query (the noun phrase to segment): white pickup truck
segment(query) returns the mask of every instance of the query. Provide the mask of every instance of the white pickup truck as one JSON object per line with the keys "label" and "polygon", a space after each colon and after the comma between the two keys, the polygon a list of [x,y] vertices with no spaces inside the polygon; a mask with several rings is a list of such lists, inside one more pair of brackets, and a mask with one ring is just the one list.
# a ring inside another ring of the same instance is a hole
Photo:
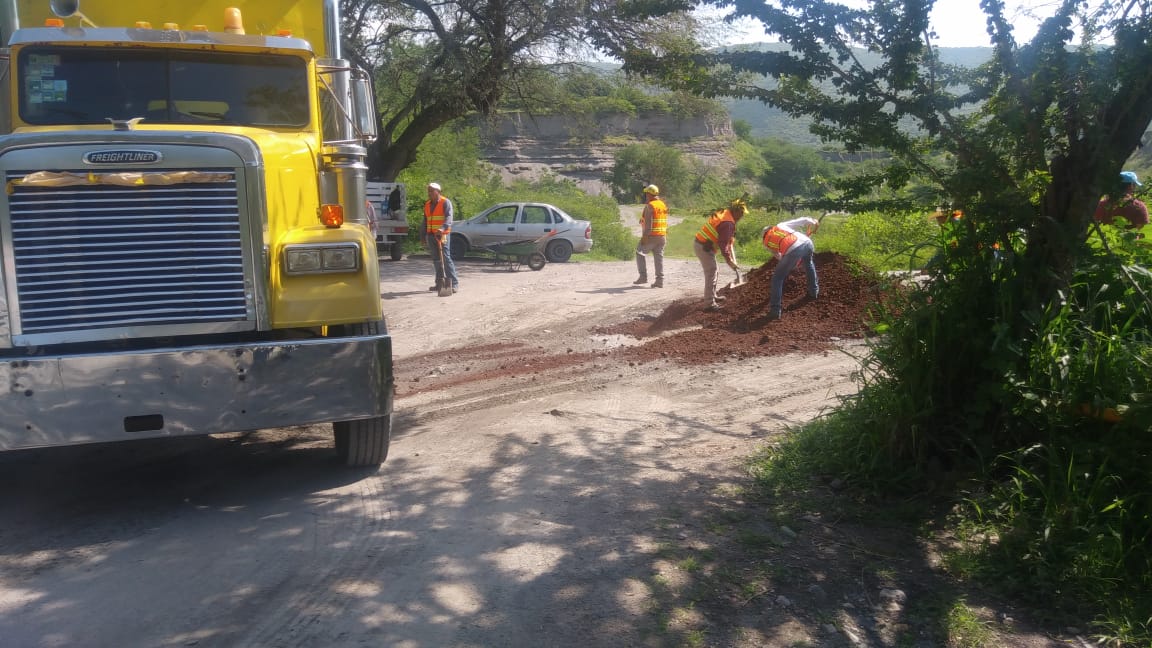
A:
{"label": "white pickup truck", "polygon": [[393,261],[402,260],[404,243],[408,232],[406,190],[404,183],[382,182],[369,182],[366,186],[366,198],[375,211],[374,231],[376,236],[378,256],[383,257],[388,254]]}

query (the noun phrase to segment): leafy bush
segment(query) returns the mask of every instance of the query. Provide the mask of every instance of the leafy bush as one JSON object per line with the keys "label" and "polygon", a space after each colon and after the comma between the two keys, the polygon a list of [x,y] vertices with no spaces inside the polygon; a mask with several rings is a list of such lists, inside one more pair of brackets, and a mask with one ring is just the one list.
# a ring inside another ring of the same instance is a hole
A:
{"label": "leafy bush", "polygon": [[851,215],[831,215],[824,220],[818,234],[820,248],[852,257],[874,270],[909,270],[921,268],[937,251],[936,241],[939,233],[939,226],[923,212],[898,212],[894,213],[867,212]]}

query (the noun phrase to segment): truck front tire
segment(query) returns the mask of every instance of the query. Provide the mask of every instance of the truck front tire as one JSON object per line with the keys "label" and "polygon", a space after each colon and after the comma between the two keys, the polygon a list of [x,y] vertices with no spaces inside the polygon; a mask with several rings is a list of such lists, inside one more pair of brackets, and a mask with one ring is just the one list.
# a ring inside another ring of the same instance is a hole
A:
{"label": "truck front tire", "polygon": [[341,463],[350,467],[378,466],[386,460],[389,451],[392,416],[387,416],[361,420],[337,422],[333,424],[336,454]]}
{"label": "truck front tire", "polygon": [[[367,419],[333,422],[333,429],[336,455],[340,462],[349,467],[377,466],[383,463],[388,455],[392,423],[392,415],[390,411],[387,415]],[[330,328],[333,337],[344,336],[374,335],[387,331],[384,321],[339,325]]]}

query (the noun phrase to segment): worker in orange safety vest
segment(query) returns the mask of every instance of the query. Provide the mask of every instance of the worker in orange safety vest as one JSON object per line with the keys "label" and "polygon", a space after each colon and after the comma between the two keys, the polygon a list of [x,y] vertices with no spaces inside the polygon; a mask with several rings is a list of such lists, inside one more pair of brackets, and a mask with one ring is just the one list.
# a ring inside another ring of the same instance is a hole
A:
{"label": "worker in orange safety vest", "polygon": [[715,212],[695,235],[694,251],[701,263],[705,279],[705,296],[710,302],[706,309],[711,310],[720,310],[720,303],[725,297],[717,295],[717,283],[718,265],[715,257],[718,252],[722,255],[727,265],[740,275],[741,271],[737,263],[734,248],[734,241],[736,226],[748,209],[742,200],[734,200],[729,204],[728,208]]}
{"label": "worker in orange safety vest", "polygon": [[651,288],[662,288],[664,275],[663,270],[663,254],[666,244],[668,207],[660,197],[658,187],[650,183],[642,190],[646,204],[641,215],[641,237],[635,252],[638,277],[632,284],[641,285],[648,283],[646,258],[648,253],[652,254],[655,276],[655,281],[651,284]]}
{"label": "worker in orange safety vest", "polygon": [[428,249],[433,261],[437,279],[437,284],[429,288],[430,291],[439,291],[441,281],[449,282],[452,294],[458,291],[458,279],[453,260],[450,253],[450,234],[453,221],[453,206],[450,200],[443,196],[441,186],[433,181],[427,185],[428,200],[424,205],[424,221],[422,229],[425,245]]}
{"label": "worker in orange safety vest", "polygon": [[809,235],[814,234],[820,222],[810,217],[801,217],[764,228],[762,232],[762,242],[777,260],[777,265],[772,275],[768,319],[778,320],[782,314],[783,285],[789,273],[803,263],[807,277],[807,299],[812,300],[817,299],[819,292],[818,279],[814,262],[814,244]]}

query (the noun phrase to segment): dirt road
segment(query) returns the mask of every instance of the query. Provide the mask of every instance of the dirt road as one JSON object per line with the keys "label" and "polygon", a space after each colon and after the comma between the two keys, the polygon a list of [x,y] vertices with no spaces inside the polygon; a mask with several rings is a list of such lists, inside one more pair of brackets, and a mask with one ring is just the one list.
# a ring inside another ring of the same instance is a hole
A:
{"label": "dirt road", "polygon": [[[383,264],[384,300],[400,377],[391,456],[381,470],[346,470],[334,464],[328,430],[305,428],[175,441],[2,454],[0,462],[0,646],[49,646],[697,646],[894,645],[913,605],[895,595],[924,600],[935,586],[900,536],[865,543],[820,510],[795,521],[761,519],[745,500],[742,458],[786,427],[809,419],[853,388],[851,356],[839,352],[736,359],[700,366],[628,361],[621,350],[637,341],[602,327],[649,314],[702,290],[697,262],[670,259],[666,289],[634,288],[631,262],[550,264],[539,272],[510,272],[479,261],[461,262],[461,292],[446,299],[427,291],[433,275],[426,257]],[[584,359],[533,364],[543,354]]]}

